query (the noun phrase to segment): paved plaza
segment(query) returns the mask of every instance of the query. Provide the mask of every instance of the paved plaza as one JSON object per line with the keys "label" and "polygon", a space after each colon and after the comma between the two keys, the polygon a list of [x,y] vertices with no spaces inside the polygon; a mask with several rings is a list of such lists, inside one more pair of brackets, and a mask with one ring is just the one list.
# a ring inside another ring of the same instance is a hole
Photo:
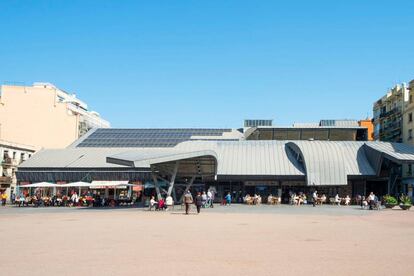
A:
{"label": "paved plaza", "polygon": [[151,212],[137,208],[113,209],[59,208],[24,208],[6,207],[0,209],[0,233],[3,238],[0,245],[0,258],[2,262],[2,275],[204,275],[388,275],[412,275],[414,269],[412,245],[414,241],[414,211],[388,210],[374,211],[362,210],[357,207],[320,206],[315,208],[308,206],[255,206],[233,205],[228,207],[217,206],[213,209],[203,209],[201,214],[184,215],[180,207],[170,212]]}

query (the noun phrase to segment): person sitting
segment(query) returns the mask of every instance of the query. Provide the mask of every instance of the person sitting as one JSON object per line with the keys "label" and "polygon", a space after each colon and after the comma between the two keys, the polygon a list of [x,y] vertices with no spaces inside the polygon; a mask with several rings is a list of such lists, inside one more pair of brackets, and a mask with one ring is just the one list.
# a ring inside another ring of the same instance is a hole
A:
{"label": "person sitting", "polygon": [[253,199],[253,204],[255,205],[259,204],[258,203],[259,196],[256,194],[254,194]]}
{"label": "person sitting", "polygon": [[303,193],[302,196],[302,203],[306,205],[307,203],[308,205],[307,201],[307,197],[305,193]]}
{"label": "person sitting", "polygon": [[270,193],[267,199],[267,204],[272,205],[274,204],[272,193],[271,195]]}
{"label": "person sitting", "polygon": [[320,199],[321,206],[322,205],[327,202],[326,201],[327,198],[325,194],[322,194],[321,198]]}
{"label": "person sitting", "polygon": [[156,210],[162,210],[166,209],[165,202],[163,198],[162,198],[158,201],[158,205],[155,207],[157,207]]}
{"label": "person sitting", "polygon": [[366,196],[362,196],[361,201],[361,206],[364,210],[368,205],[368,202],[366,198],[364,197]]}
{"label": "person sitting", "polygon": [[151,196],[150,202],[149,205],[149,211],[153,210],[152,209],[152,208],[157,209],[158,207],[158,202],[156,201],[155,200],[154,196]]}
{"label": "person sitting", "polygon": [[351,197],[350,199],[349,195],[347,195],[344,200],[345,200],[345,205],[348,206],[350,205]]}
{"label": "person sitting", "polygon": [[247,194],[244,198],[244,202],[248,205],[252,205],[254,200],[252,198],[250,195],[251,194]]}
{"label": "person sitting", "polygon": [[259,205],[262,203],[262,197],[259,195],[257,195],[256,204]]}

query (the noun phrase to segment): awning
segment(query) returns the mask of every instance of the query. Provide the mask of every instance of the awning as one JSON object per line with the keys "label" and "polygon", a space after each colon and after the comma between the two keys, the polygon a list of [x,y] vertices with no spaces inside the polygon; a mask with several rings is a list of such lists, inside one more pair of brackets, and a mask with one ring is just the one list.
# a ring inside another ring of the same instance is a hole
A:
{"label": "awning", "polygon": [[134,186],[134,184],[129,184],[128,182],[130,181],[126,180],[124,181],[92,181],[89,186],[92,188],[95,187],[108,187],[125,186]]}
{"label": "awning", "polygon": [[38,182],[40,183],[36,183],[24,185],[21,185],[18,187],[23,188],[45,188],[53,187],[57,187],[61,186],[53,183],[45,182]]}
{"label": "awning", "polygon": [[72,182],[70,183],[59,185],[57,186],[59,187],[88,187],[92,184],[88,182]]}

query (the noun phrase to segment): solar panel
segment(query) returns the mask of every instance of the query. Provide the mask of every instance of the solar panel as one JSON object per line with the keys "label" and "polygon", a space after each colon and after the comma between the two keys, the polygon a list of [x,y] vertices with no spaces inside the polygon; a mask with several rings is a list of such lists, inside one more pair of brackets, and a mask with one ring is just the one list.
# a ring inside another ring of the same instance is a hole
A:
{"label": "solar panel", "polygon": [[[179,143],[191,140],[212,140],[210,139],[199,139],[191,138],[194,136],[202,136],[206,137],[215,136],[221,136],[226,132],[231,132],[231,129],[193,129],[195,128],[187,129],[121,129],[101,128],[103,129],[98,129],[76,146],[79,147],[173,147]],[[228,140],[226,139],[220,138],[215,140]]]}

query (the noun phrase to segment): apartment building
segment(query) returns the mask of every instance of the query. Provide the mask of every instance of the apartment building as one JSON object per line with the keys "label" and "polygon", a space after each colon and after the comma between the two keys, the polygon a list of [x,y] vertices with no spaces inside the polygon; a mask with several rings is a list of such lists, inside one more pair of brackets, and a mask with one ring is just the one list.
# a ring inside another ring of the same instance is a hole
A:
{"label": "apartment building", "polygon": [[9,200],[11,195],[15,190],[17,181],[16,177],[17,167],[19,165],[24,161],[31,157],[31,155],[35,152],[35,148],[32,146],[24,145],[1,140],[0,141],[0,193],[5,192],[7,193]]}
{"label": "apartment building", "polygon": [[409,96],[407,84],[403,83],[393,87],[380,99],[374,103],[373,109],[374,139],[376,140],[392,142],[403,142],[403,116],[406,109],[406,105],[409,101]]}
{"label": "apartment building", "polygon": [[63,148],[69,145],[88,131],[93,128],[105,128],[110,127],[110,123],[101,118],[98,113],[89,110],[87,104],[77,98],[75,94],[68,93],[49,83],[35,83],[31,86],[2,85],[0,93],[0,139],[20,144],[25,144],[33,146],[37,150],[44,148]]}

